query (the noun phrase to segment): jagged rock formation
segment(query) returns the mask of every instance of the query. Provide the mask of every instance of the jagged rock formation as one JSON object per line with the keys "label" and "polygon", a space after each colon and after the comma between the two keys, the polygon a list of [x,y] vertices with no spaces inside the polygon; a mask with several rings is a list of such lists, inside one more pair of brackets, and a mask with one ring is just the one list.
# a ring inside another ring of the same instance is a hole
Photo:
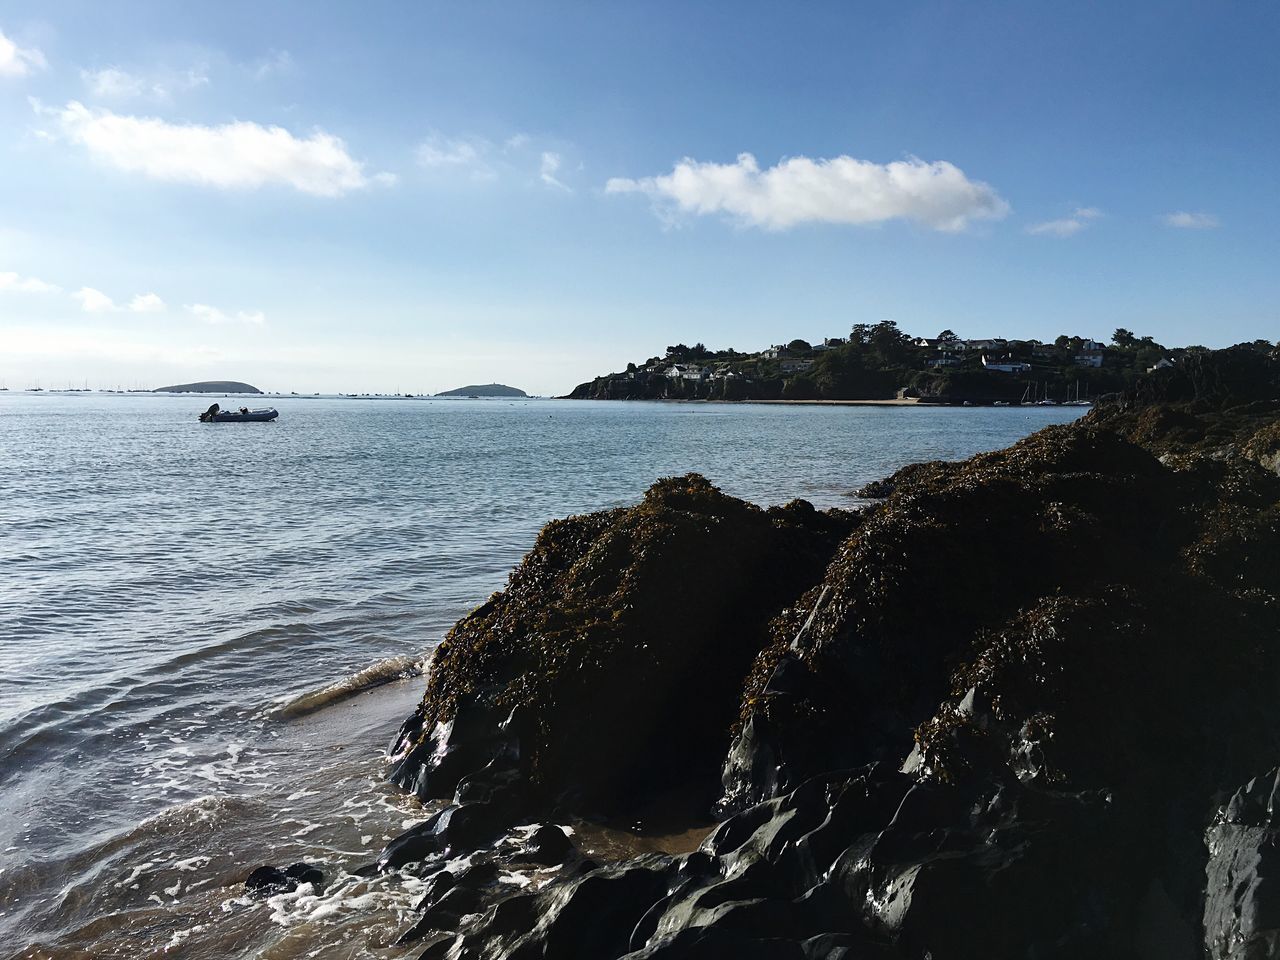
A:
{"label": "jagged rock formation", "polygon": [[[1280,479],[1273,470],[1280,420],[1278,361],[1228,351],[1193,358],[1073,425],[1049,428],[1007,449],[959,463],[915,464],[876,486],[882,500],[859,514],[819,514],[802,504],[765,512],[725,497],[697,476],[659,483],[637,507],[550,524],[505,591],[457,625],[438,655],[424,701],[395,743],[397,782],[453,804],[384,850],[383,868],[414,864],[433,884],[412,933],[429,958],[926,958],[1247,958],[1280,956],[1280,897],[1271,888],[1280,713]],[[617,812],[638,796],[679,789],[696,801],[719,772],[723,822],[696,853],[592,865],[552,835],[533,845],[511,829],[534,815]],[[542,887],[517,893],[483,873],[462,888],[445,858],[467,852],[471,863],[503,864],[543,846],[561,871]]]}

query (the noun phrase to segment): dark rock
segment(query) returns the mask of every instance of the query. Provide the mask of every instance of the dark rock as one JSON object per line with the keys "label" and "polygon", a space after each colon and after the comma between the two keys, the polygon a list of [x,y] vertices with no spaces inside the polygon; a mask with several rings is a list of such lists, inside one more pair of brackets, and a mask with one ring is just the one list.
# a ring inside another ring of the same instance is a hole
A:
{"label": "dark rock", "polygon": [[1280,769],[1274,769],[1241,787],[1214,819],[1204,838],[1210,854],[1207,868],[1204,919],[1205,947],[1211,960],[1250,960],[1280,956],[1280,882],[1276,882],[1280,865],[1280,824],[1274,820],[1280,813],[1276,801],[1280,794]]}
{"label": "dark rock", "polygon": [[684,789],[705,811],[717,795],[716,772],[723,756],[743,673],[766,641],[769,618],[815,581],[856,518],[844,512],[820,513],[800,502],[766,511],[722,494],[702,477],[691,475],[657,482],[638,506],[549,523],[504,590],[456,625],[434,655],[424,702],[393,745],[392,780],[423,797],[488,798],[493,790],[555,803],[571,811],[617,816],[661,793]]}
{"label": "dark rock", "polygon": [[271,866],[262,866],[252,870],[245,881],[245,887],[248,892],[261,895],[269,895],[290,890],[296,886],[296,882],[291,881],[279,867]]}
{"label": "dark rock", "polygon": [[252,871],[245,880],[245,888],[251,895],[266,896],[295,891],[302,884],[312,884],[318,893],[323,888],[324,876],[319,867],[301,861],[282,869],[275,866],[261,866]]}
{"label": "dark rock", "polygon": [[474,850],[495,840],[504,832],[511,812],[498,805],[474,802],[450,805],[392,840],[379,855],[377,863],[380,870],[400,869],[414,863],[420,863],[450,855],[458,856]]}
{"label": "dark rock", "polygon": [[547,824],[539,827],[527,842],[525,848],[516,858],[518,860],[550,866],[564,863],[574,851],[574,846],[569,837],[561,827],[551,824]]}

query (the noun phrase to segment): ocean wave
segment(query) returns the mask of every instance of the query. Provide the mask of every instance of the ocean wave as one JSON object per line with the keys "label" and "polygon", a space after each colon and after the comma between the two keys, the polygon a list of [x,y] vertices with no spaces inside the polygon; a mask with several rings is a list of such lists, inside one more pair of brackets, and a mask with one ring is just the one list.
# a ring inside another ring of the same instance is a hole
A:
{"label": "ocean wave", "polygon": [[268,711],[269,716],[288,718],[304,716],[367,690],[396,680],[418,676],[425,672],[430,658],[401,655],[382,660],[325,687],[310,691]]}

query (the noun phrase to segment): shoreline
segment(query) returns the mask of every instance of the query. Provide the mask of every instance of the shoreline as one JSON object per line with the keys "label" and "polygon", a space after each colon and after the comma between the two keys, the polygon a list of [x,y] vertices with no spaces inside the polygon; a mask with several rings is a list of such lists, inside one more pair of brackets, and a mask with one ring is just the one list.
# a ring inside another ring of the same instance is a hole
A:
{"label": "shoreline", "polygon": [[[973,400],[929,402],[918,398],[866,399],[819,399],[809,400],[787,399],[745,399],[741,400],[668,398],[630,398],[619,400],[596,398],[580,398],[597,402],[651,403],[668,404],[767,405],[837,407],[841,406],[890,407],[912,407],[926,409],[953,408],[993,408],[997,406],[997,402]],[[1016,409],[1025,408],[1055,408],[1076,405],[1061,403],[1050,404],[1001,402],[1000,408]],[[557,397],[564,400],[577,399],[568,397]],[[1093,402],[1087,406],[1092,409]],[[1087,409],[1082,405],[1079,409]]]}

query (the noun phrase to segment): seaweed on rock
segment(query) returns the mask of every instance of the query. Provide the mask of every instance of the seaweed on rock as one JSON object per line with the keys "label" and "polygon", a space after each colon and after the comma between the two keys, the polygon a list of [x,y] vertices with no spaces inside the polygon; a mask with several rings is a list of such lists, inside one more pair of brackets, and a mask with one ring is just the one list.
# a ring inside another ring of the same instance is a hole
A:
{"label": "seaweed on rock", "polygon": [[[458,719],[460,702],[485,714],[489,726],[515,712],[510,731],[528,782],[543,798],[608,813],[671,789],[692,790],[690,800],[707,809],[744,674],[765,640],[768,619],[815,580],[855,521],[852,513],[820,513],[802,501],[768,511],[725,495],[699,475],[657,481],[637,506],[549,523],[504,590],[457,624],[437,650],[414,728],[419,741]],[[460,777],[427,777],[425,795],[448,796]],[[457,767],[458,776],[473,772],[491,759],[482,748]],[[420,761],[430,767],[434,751]]]}

